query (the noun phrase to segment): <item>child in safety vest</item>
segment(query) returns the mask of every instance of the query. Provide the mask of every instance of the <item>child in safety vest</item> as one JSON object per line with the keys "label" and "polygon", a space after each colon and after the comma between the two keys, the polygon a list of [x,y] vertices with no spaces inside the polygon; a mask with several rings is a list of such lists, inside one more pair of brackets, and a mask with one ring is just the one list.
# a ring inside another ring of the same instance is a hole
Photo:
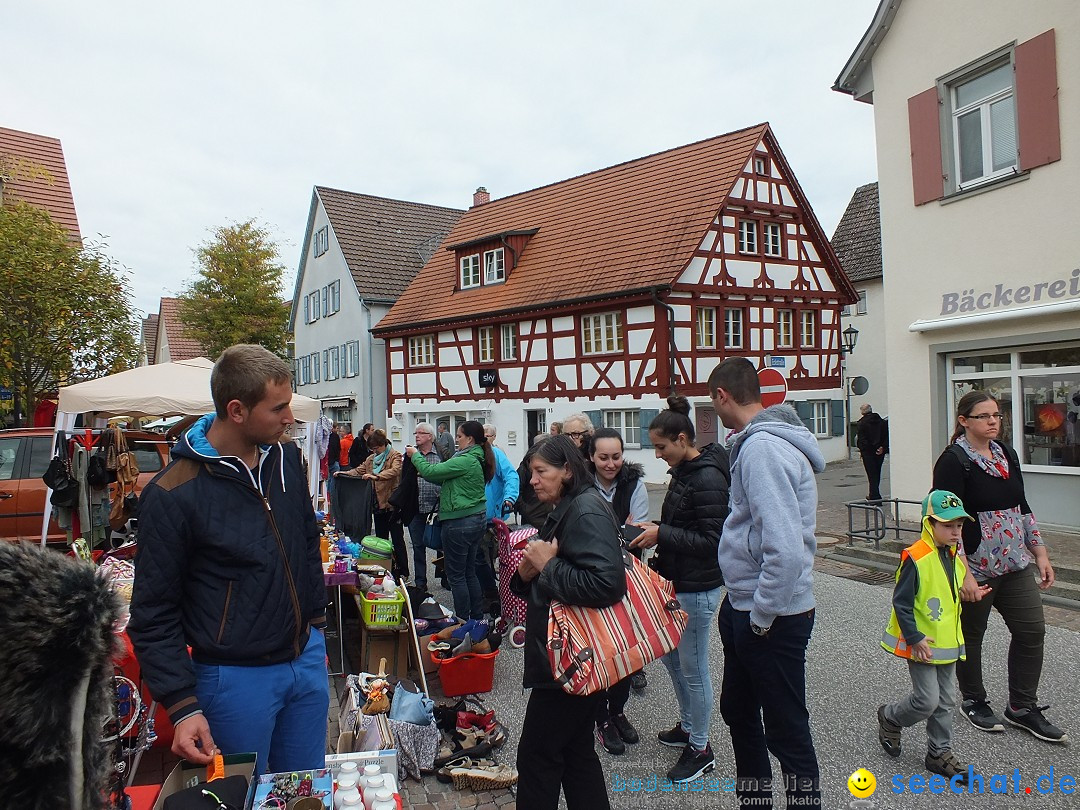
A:
{"label": "child in safety vest", "polygon": [[[901,753],[901,730],[926,720],[928,741],[925,768],[949,780],[952,786],[966,783],[968,772],[951,750],[952,716],[956,704],[955,679],[956,661],[965,657],[960,617],[961,586],[967,570],[957,548],[964,520],[973,520],[954,493],[934,489],[924,500],[922,506],[922,532],[919,540],[904,550],[897,571],[890,620],[881,642],[886,650],[906,660],[914,691],[900,702],[878,707],[879,740],[886,753],[895,757]],[[974,597],[980,600],[988,589],[983,588]]]}

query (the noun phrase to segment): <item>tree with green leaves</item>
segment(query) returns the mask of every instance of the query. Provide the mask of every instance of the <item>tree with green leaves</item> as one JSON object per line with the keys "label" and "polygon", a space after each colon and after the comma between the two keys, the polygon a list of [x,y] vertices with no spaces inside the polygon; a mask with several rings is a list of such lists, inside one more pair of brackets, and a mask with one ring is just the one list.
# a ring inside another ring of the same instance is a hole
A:
{"label": "tree with green leaves", "polygon": [[106,255],[101,244],[80,245],[65,229],[53,222],[46,211],[21,202],[0,207],[0,380],[14,389],[17,412],[32,413],[43,393],[58,387],[100,377],[133,367],[137,360],[136,333],[139,321],[132,307],[128,274]]}
{"label": "tree with green leaves", "polygon": [[283,267],[279,262],[279,250],[266,229],[250,220],[239,224],[218,228],[211,239],[194,250],[200,270],[178,298],[178,315],[187,336],[199,342],[210,358],[216,358],[225,348],[238,343],[257,343],[282,357],[286,356],[289,306],[283,299]]}

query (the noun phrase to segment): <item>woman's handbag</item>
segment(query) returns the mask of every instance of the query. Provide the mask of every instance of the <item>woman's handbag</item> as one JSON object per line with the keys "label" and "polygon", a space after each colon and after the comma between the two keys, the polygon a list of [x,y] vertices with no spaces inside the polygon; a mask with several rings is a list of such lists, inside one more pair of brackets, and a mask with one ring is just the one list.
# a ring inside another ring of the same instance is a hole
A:
{"label": "woman's handbag", "polygon": [[442,550],[441,529],[437,512],[434,512],[429,515],[425,528],[423,538],[423,542],[426,548],[436,551]]}
{"label": "woman's handbag", "polygon": [[389,719],[423,726],[430,725],[434,720],[433,711],[435,703],[427,695],[421,692],[410,681],[400,680],[393,692],[389,714]]}
{"label": "woman's handbag", "polygon": [[676,648],[687,623],[687,616],[676,599],[673,584],[640,562],[623,547],[622,552],[626,573],[626,594],[619,603],[605,608],[596,608],[567,605],[553,599],[550,604],[547,637],[547,648],[554,678],[564,691],[573,695],[589,695],[609,687]]}
{"label": "woman's handbag", "polygon": [[50,502],[55,508],[73,508],[78,504],[79,485],[72,473],[70,462],[67,457],[58,455],[52,459],[46,471],[42,476],[42,480],[52,491]]}

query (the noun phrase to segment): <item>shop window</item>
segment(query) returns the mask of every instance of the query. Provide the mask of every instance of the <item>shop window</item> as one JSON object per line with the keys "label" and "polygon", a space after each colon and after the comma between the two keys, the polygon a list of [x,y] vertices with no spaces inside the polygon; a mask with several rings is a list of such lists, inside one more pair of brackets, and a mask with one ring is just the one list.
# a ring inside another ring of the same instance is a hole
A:
{"label": "shop window", "polygon": [[1056,467],[1080,468],[1080,364],[1071,371],[1058,371],[1042,374],[1024,374],[1020,376],[1023,400],[1024,461],[1029,464]]}

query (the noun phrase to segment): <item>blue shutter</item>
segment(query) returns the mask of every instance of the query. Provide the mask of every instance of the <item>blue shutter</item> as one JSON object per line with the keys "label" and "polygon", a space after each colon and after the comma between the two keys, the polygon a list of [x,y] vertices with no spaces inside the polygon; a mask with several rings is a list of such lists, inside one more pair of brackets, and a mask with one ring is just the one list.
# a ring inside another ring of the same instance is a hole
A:
{"label": "blue shutter", "polygon": [[807,428],[812,434],[814,431],[813,418],[813,406],[807,401],[797,400],[793,403],[797,414]]}
{"label": "blue shutter", "polygon": [[589,418],[594,428],[595,429],[603,427],[602,411],[597,410],[595,411],[583,411],[584,415]]}
{"label": "blue shutter", "polygon": [[653,446],[647,430],[649,426],[659,413],[659,409],[641,409],[639,412],[639,420],[641,436],[641,448],[652,448]]}
{"label": "blue shutter", "polygon": [[844,436],[846,432],[844,425],[844,400],[830,400],[831,429],[832,436]]}
{"label": "blue shutter", "polygon": [[304,303],[304,323],[311,323],[310,310],[310,296],[305,295],[303,299]]}

